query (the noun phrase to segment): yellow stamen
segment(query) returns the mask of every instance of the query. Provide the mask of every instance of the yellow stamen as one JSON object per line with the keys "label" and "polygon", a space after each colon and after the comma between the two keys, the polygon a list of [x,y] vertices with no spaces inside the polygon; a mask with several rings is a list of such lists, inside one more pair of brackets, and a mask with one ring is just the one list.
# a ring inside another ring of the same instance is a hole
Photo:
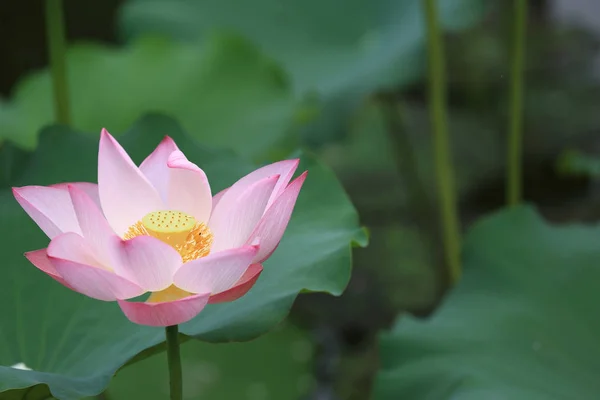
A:
{"label": "yellow stamen", "polygon": [[213,236],[210,230],[204,223],[196,221],[194,217],[179,211],[159,211],[149,213],[136,223],[130,227],[123,237],[126,240],[139,236],[146,235],[152,236],[170,245],[178,251],[182,258],[184,263],[193,260],[203,257],[209,254],[213,240]]}

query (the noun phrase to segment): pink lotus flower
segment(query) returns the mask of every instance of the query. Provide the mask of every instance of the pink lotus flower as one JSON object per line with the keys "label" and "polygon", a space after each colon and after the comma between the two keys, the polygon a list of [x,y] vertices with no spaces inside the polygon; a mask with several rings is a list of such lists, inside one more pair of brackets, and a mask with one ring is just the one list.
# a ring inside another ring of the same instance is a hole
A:
{"label": "pink lotus flower", "polygon": [[[307,172],[290,182],[300,160],[286,160],[265,166],[249,174],[213,197],[205,173],[185,157],[171,138],[166,137],[138,168],[119,144],[107,131],[103,129],[100,140],[98,163],[98,183],[66,183],[49,186],[29,186],[12,189],[16,200],[51,240],[47,248],[25,253],[26,258],[38,268],[71,289],[98,300],[117,301],[125,315],[135,323],[152,326],[166,326],[184,323],[199,314],[206,304],[232,301],[246,294],[257,280],[263,269],[262,264],[276,249],[286,228]],[[150,296],[143,302],[126,301],[149,292]]]}

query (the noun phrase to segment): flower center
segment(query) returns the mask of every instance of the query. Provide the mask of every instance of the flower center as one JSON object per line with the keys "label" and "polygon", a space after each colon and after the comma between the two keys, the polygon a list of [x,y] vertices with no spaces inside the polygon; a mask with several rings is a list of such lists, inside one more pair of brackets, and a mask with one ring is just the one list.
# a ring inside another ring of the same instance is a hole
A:
{"label": "flower center", "polygon": [[193,216],[177,211],[167,210],[169,211],[158,211],[152,212],[146,215],[139,221],[132,225],[123,236],[125,240],[144,235],[152,236],[170,245],[178,251],[181,256],[184,263],[208,255],[213,241],[213,235],[208,227],[203,222],[197,222]]}
{"label": "flower center", "polygon": [[[213,241],[213,235],[208,227],[203,222],[197,222],[194,217],[182,212],[169,210],[152,212],[146,215],[142,219],[131,226],[123,236],[125,240],[144,235],[152,236],[168,244],[177,250],[181,256],[184,263],[208,255]],[[153,303],[172,301],[185,297],[191,294],[171,284],[167,289],[157,292],[153,292],[146,301]]]}

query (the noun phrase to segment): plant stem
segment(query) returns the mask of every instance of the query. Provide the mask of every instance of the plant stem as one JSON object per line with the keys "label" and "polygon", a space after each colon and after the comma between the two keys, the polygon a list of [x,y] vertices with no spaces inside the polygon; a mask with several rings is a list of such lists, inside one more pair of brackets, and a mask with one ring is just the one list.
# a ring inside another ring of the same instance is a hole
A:
{"label": "plant stem", "polygon": [[63,15],[63,4],[62,0],[46,0],[46,17],[47,41],[49,50],[52,81],[53,85],[55,114],[56,122],[66,125],[70,123],[69,102],[69,96],[67,80],[66,63],[66,46],[65,31]]}
{"label": "plant stem", "polygon": [[506,183],[507,202],[509,206],[514,206],[520,203],[522,195],[522,162],[521,158],[523,107],[523,78],[525,43],[525,36],[527,5],[526,0],[513,0],[514,16],[513,16],[511,81],[510,108],[510,118],[508,138],[507,180]]}
{"label": "plant stem", "polygon": [[446,109],[446,95],[445,64],[442,39],[438,20],[436,0],[423,0],[427,27],[427,43],[429,74],[429,105],[431,122],[433,130],[433,140],[436,176],[439,195],[439,205],[442,224],[443,238],[446,262],[448,269],[450,282],[455,283],[461,275],[460,246],[460,234],[457,210],[453,168],[449,146]]}
{"label": "plant stem", "polygon": [[166,327],[166,334],[167,354],[169,371],[170,391],[170,400],[182,400],[182,374],[180,352],[180,343],[179,341],[178,326],[176,325]]}
{"label": "plant stem", "polygon": [[[411,217],[411,222],[416,223],[417,228],[416,232],[420,240],[430,248],[434,249],[431,260],[437,268],[438,275],[444,277],[436,285],[436,297],[441,298],[448,286],[449,275],[443,258],[444,254],[438,219],[436,215],[436,207],[422,181],[415,149],[410,137],[409,130],[404,121],[404,105],[399,97],[392,93],[380,92],[379,97],[379,103],[386,120],[389,143],[392,147],[394,159],[399,177],[403,177],[406,183],[405,187],[407,192],[407,204]],[[435,304],[428,307],[410,310],[414,316],[425,316],[434,310]]]}

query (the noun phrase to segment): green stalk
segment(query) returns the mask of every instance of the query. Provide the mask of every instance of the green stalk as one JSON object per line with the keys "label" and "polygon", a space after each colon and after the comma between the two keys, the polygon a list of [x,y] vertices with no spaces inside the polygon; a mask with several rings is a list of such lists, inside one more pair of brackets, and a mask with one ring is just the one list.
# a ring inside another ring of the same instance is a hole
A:
{"label": "green stalk", "polygon": [[46,16],[47,40],[50,58],[50,63],[54,96],[54,105],[56,122],[67,125],[70,123],[69,100],[66,65],[66,46],[65,31],[63,15],[63,4],[62,0],[46,0]]}
{"label": "green stalk", "polygon": [[166,335],[167,353],[170,383],[170,400],[182,400],[182,373],[180,353],[180,345],[177,325],[176,325],[166,327]]}
{"label": "green stalk", "polygon": [[510,118],[508,138],[507,180],[506,183],[507,202],[509,206],[513,206],[517,205],[521,202],[522,194],[522,162],[521,158],[522,148],[523,92],[523,77],[524,63],[526,22],[527,5],[526,0],[513,0],[514,14],[513,23],[511,79],[510,98]]}
{"label": "green stalk", "polygon": [[460,233],[455,191],[454,174],[449,145],[446,109],[446,90],[445,63],[442,36],[438,20],[436,0],[423,0],[427,29],[427,43],[429,74],[429,105],[431,122],[433,130],[433,141],[436,175],[439,197],[439,203],[446,263],[449,270],[449,279],[451,283],[455,283],[461,275],[460,244]]}

